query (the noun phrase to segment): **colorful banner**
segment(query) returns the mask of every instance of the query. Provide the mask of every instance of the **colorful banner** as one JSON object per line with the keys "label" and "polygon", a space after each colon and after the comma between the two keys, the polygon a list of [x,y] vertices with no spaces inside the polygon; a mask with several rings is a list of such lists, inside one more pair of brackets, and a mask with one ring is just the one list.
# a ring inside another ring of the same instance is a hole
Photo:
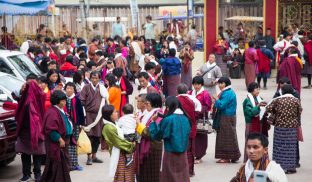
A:
{"label": "colorful banner", "polygon": [[159,16],[169,16],[171,12],[171,16],[187,16],[187,6],[162,6],[164,7],[159,7]]}

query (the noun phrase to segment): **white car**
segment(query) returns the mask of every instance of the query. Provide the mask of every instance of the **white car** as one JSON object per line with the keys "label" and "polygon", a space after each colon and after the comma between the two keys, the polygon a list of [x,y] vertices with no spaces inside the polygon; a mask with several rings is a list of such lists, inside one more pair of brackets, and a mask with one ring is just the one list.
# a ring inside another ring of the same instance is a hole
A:
{"label": "white car", "polygon": [[13,102],[17,103],[16,102],[13,98],[11,94],[13,92],[18,92],[21,88],[25,81],[19,79],[11,75],[3,73],[0,72],[0,102],[7,102],[5,101]]}
{"label": "white car", "polygon": [[[26,77],[31,73],[33,73],[38,76],[42,75],[41,71],[31,59],[26,55],[21,52],[15,51],[4,50],[0,50],[0,72],[9,74],[21,80],[22,80],[26,81]],[[6,81],[1,79],[0,78],[0,82]]]}

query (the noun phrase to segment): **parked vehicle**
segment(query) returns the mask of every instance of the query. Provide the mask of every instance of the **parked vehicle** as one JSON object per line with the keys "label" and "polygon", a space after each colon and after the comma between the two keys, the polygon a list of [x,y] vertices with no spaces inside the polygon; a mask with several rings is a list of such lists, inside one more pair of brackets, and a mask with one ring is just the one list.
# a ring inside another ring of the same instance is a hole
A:
{"label": "parked vehicle", "polygon": [[18,78],[25,81],[27,76],[31,73],[33,73],[38,76],[43,75],[41,71],[31,59],[26,55],[21,52],[15,51],[4,50],[0,50],[0,72],[9,74]]}
{"label": "parked vehicle", "polygon": [[8,164],[13,161],[14,161],[16,154],[15,149],[16,135],[16,131],[17,125],[14,117],[15,113],[15,109],[4,109],[3,106],[3,101],[1,101],[1,93],[0,96],[0,166],[4,166]]}
{"label": "parked vehicle", "polygon": [[0,100],[2,100],[2,102],[7,102],[5,101],[12,102],[16,103],[16,102],[13,98],[11,94],[13,92],[19,92],[19,91],[24,83],[26,82],[24,81],[19,79],[11,75],[5,73],[1,73],[0,71],[0,96],[1,96]]}

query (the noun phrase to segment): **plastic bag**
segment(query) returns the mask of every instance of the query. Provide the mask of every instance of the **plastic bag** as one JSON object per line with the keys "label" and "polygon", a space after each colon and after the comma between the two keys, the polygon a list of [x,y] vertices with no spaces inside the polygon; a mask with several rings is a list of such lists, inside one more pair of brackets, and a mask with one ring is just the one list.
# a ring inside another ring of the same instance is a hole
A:
{"label": "plastic bag", "polygon": [[78,138],[77,145],[77,153],[78,155],[83,154],[90,154],[91,152],[91,143],[87,135],[84,130],[81,130],[81,131]]}

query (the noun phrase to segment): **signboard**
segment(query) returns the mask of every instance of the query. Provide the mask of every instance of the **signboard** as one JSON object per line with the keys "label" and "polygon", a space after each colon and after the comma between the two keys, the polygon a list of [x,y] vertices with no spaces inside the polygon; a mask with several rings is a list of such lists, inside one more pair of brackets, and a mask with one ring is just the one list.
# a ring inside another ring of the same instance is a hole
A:
{"label": "signboard", "polygon": [[164,7],[159,7],[159,16],[169,16],[171,12],[171,16],[187,16],[187,6],[162,6]]}

